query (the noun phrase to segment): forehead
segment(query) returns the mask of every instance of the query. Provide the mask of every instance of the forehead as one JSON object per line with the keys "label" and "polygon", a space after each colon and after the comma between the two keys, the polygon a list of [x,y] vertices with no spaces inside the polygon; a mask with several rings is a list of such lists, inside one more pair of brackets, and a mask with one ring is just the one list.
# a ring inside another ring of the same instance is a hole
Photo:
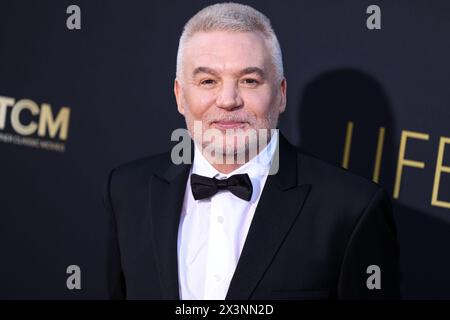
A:
{"label": "forehead", "polygon": [[214,31],[210,32],[199,32],[194,34],[187,42],[184,49],[184,67],[187,71],[191,71],[200,66],[212,68],[220,72],[231,71],[238,71],[246,68],[250,66],[254,67],[258,67],[265,71],[269,68],[270,62],[268,49],[263,36],[260,32],[239,32]]}

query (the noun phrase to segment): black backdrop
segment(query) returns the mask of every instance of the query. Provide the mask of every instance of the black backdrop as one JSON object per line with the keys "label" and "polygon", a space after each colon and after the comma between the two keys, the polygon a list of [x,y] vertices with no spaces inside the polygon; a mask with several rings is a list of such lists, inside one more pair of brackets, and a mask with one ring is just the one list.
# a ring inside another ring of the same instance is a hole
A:
{"label": "black backdrop", "polygon": [[[179,34],[187,18],[212,1],[99,1],[62,0],[46,1],[0,0],[0,97],[33,100],[41,111],[39,116],[27,110],[20,113],[19,122],[25,124],[36,122],[45,115],[43,104],[49,104],[54,117],[65,107],[69,109],[67,139],[47,132],[40,136],[37,131],[29,135],[18,132],[11,117],[13,107],[4,107],[4,126],[0,109],[0,299],[101,298],[105,296],[105,218],[101,204],[101,187],[108,170],[123,162],[167,150],[171,146],[170,135],[173,129],[185,126],[183,119],[177,112],[172,90]],[[450,208],[450,173],[441,172],[437,191],[440,204],[431,203],[440,139],[450,136],[450,3],[446,1],[405,0],[387,1],[256,1],[243,1],[269,15],[281,43],[288,86],[288,107],[280,122],[280,128],[290,141],[331,162],[341,165],[348,122],[354,123],[348,169],[372,179],[379,128],[385,129],[379,182],[393,195],[402,132],[422,133],[422,139],[411,137],[406,142],[406,158],[424,163],[423,169],[406,166],[403,170],[399,196],[393,200],[401,250],[402,288],[404,298],[450,298]],[[366,28],[367,6],[377,4],[381,10],[381,31]],[[66,7],[76,3],[81,9],[81,30],[68,30]],[[77,264],[81,269],[81,290],[68,290],[66,267]],[[450,145],[444,145],[443,166],[450,166]]]}

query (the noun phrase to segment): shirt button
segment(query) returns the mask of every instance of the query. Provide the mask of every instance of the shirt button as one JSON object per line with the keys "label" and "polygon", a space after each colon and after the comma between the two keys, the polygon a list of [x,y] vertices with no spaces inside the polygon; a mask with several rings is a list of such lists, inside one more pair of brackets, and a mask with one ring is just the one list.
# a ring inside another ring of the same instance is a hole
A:
{"label": "shirt button", "polygon": [[221,280],[221,276],[217,274],[215,274],[214,277],[216,281],[216,282],[220,282]]}
{"label": "shirt button", "polygon": [[218,216],[217,218],[217,222],[221,224],[224,222],[224,218],[222,216]]}

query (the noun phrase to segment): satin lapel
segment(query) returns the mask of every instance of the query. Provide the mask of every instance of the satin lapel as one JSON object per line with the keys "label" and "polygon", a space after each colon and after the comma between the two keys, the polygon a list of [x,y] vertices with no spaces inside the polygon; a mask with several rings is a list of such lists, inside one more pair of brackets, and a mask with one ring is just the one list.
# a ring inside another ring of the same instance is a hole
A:
{"label": "satin lapel", "polygon": [[269,176],[266,183],[255,213],[237,266],[229,287],[226,300],[234,300],[249,299],[252,293],[272,261],[283,241],[300,212],[310,189],[310,185],[298,183],[297,162],[297,151],[280,134],[279,151],[279,160],[280,166],[277,174]]}
{"label": "satin lapel", "polygon": [[186,185],[190,167],[189,165],[174,165],[172,164],[166,172],[161,175],[156,175],[152,176],[149,183],[150,201],[153,240],[161,286],[163,290],[163,299],[178,300],[179,296],[178,268],[177,259],[177,241],[178,229]]}

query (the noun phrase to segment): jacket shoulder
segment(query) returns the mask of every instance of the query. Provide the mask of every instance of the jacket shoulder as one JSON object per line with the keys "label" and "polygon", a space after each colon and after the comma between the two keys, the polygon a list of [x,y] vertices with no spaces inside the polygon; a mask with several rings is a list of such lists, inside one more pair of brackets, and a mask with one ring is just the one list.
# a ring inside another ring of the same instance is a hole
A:
{"label": "jacket shoulder", "polygon": [[366,197],[374,194],[382,189],[378,184],[364,177],[354,173],[346,169],[330,163],[304,151],[297,148],[297,157],[299,161],[299,178],[301,182],[319,186],[330,191],[346,194],[350,194],[356,197]]}
{"label": "jacket shoulder", "polygon": [[299,170],[298,174],[298,178],[301,183],[309,184],[312,186],[312,190],[316,197],[322,201],[333,203],[344,208],[352,209],[357,211],[364,209],[377,193],[383,193],[387,195],[386,191],[378,184],[364,177],[354,173],[346,169],[330,163],[304,151],[304,150],[297,148],[298,166]]}
{"label": "jacket shoulder", "polygon": [[162,153],[133,160],[122,164],[113,169],[118,175],[133,175],[145,173],[150,174],[162,172],[171,164],[170,152],[168,151]]}
{"label": "jacket shoulder", "polygon": [[335,240],[340,249],[336,250],[343,253],[353,234],[358,230],[363,230],[362,232],[378,234],[381,228],[387,227],[395,235],[395,224],[393,216],[391,199],[385,189],[372,181],[348,170],[329,163],[309,154],[298,152],[298,161],[300,169],[298,173],[299,182],[311,185],[307,201],[305,205],[308,209],[304,212],[309,214],[312,221],[322,221],[320,232],[326,234],[326,230],[335,235]]}
{"label": "jacket shoulder", "polygon": [[162,173],[171,165],[170,151],[130,161],[122,164],[110,170],[108,178],[108,183],[110,186],[112,194],[124,194],[130,191],[146,186],[150,177],[156,173]]}

